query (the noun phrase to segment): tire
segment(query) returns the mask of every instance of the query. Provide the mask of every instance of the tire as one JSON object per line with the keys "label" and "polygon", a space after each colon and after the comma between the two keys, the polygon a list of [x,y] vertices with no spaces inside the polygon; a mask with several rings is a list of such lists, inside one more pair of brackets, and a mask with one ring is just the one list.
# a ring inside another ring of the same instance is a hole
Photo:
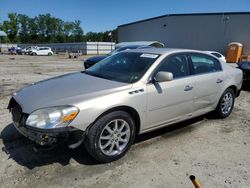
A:
{"label": "tire", "polygon": [[51,56],[53,54],[50,52],[49,51],[48,56]]}
{"label": "tire", "polygon": [[35,56],[36,56],[38,55],[34,52],[30,55]]}
{"label": "tire", "polygon": [[219,118],[224,118],[228,117],[231,113],[233,109],[234,105],[235,98],[235,94],[233,90],[231,88],[227,88],[222,95],[216,108],[214,112],[215,112],[215,115]]}
{"label": "tire", "polygon": [[[114,161],[119,159],[124,156],[134,142],[135,138],[135,126],[134,121],[131,116],[127,113],[123,111],[114,111],[103,116],[96,121],[88,130],[85,139],[84,143],[86,148],[90,155],[98,161],[105,163]],[[118,129],[114,129],[116,124]]]}

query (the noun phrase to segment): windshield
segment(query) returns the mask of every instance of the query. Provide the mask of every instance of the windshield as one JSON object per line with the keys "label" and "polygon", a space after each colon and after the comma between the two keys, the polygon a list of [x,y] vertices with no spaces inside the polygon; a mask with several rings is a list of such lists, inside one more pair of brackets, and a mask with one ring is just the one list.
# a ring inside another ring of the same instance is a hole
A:
{"label": "windshield", "polygon": [[145,73],[148,69],[156,60],[159,56],[158,54],[141,53],[131,52],[122,52],[109,57],[99,62],[85,71],[85,73],[90,75],[107,79],[122,82],[129,83],[133,83],[139,80]]}

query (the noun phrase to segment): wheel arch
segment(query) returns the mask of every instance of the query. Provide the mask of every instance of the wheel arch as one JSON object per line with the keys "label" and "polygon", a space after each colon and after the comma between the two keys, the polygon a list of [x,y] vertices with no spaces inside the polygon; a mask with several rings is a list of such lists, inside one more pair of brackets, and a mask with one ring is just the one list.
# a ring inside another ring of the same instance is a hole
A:
{"label": "wheel arch", "polygon": [[141,125],[141,121],[139,113],[134,108],[130,106],[118,106],[111,108],[107,110],[98,116],[92,124],[91,122],[91,125],[87,127],[86,132],[87,133],[90,127],[99,119],[103,116],[109,113],[116,111],[122,111],[126,112],[131,115],[131,116],[133,119],[135,123],[136,129],[136,135],[138,135],[140,131]]}
{"label": "wheel arch", "polygon": [[236,98],[237,96],[238,90],[236,86],[234,85],[230,85],[232,86],[227,87],[227,90],[229,88],[233,90]]}
{"label": "wheel arch", "polygon": [[216,108],[217,107],[224,92],[229,88],[233,90],[234,92],[235,97],[238,97],[239,96],[239,92],[238,91],[237,86],[236,86],[232,84],[233,85],[230,85],[226,87],[223,87],[226,89],[221,90],[220,97],[219,95],[218,99],[216,103],[215,102],[216,106],[213,106]]}

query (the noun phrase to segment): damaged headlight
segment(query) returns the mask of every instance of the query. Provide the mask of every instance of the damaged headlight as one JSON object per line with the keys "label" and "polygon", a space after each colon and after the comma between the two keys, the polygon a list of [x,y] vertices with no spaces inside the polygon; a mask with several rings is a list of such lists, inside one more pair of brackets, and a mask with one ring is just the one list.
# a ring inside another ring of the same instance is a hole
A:
{"label": "damaged headlight", "polygon": [[64,127],[68,125],[77,115],[79,111],[80,110],[76,107],[72,106],[57,106],[59,107],[54,107],[39,109],[31,113],[28,117],[26,121],[26,125],[37,128],[46,129],[50,129]]}

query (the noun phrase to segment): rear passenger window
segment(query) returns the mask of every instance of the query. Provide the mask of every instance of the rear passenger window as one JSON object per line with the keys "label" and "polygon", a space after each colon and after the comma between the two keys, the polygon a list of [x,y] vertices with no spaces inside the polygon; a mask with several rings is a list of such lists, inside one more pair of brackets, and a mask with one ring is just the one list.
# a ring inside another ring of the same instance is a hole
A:
{"label": "rear passenger window", "polygon": [[189,71],[188,60],[187,56],[182,54],[178,54],[180,55],[175,55],[168,58],[160,65],[156,72],[163,71],[167,72],[171,72],[172,73],[174,78],[179,78],[184,77],[189,75]]}
{"label": "rear passenger window", "polygon": [[222,70],[221,67],[220,63],[216,59],[205,55],[199,54],[193,54],[191,55],[190,55],[193,67],[194,74],[196,74],[209,73],[218,71]]}

